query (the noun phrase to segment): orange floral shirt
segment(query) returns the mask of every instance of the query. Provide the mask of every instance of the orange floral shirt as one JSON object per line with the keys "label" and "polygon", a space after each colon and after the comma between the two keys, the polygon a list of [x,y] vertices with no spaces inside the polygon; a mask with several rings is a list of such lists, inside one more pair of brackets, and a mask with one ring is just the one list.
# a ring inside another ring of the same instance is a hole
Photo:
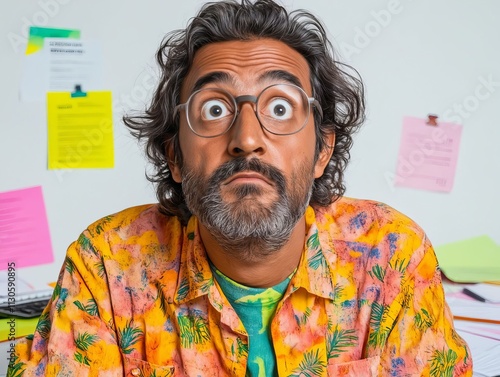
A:
{"label": "orange floral shirt", "polygon": [[[213,277],[198,230],[198,220],[194,216],[184,228],[177,219],[159,214],[157,204],[131,208],[104,218],[89,226],[69,248],[51,302],[40,318],[35,334],[17,344],[15,362],[10,365],[10,376],[204,376],[245,376],[248,353],[248,338],[244,327]],[[306,209],[307,232],[301,261],[276,311],[270,326],[279,376],[472,376],[472,363],[468,347],[453,328],[451,312],[445,302],[436,256],[425,234],[413,221],[386,205],[371,201],[342,198],[329,207]]]}

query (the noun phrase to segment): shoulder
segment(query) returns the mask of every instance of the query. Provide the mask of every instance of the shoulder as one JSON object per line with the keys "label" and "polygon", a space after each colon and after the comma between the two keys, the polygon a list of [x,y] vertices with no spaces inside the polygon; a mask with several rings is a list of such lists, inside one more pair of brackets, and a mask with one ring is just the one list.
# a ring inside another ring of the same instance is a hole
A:
{"label": "shoulder", "polygon": [[[166,216],[160,212],[157,203],[129,208],[102,218],[89,225],[69,247],[66,256],[82,271],[87,270],[96,272],[97,265],[104,265],[106,272],[106,278],[110,281],[116,281],[120,286],[126,283],[132,286],[146,277],[146,282],[156,279],[158,273],[162,273],[168,269],[176,269],[180,258],[185,230],[177,217]],[[137,266],[150,266],[152,265],[156,267],[151,269]],[[130,283],[133,279],[134,283]]]}
{"label": "shoulder", "polygon": [[350,235],[355,238],[362,235],[386,233],[401,233],[412,234],[418,237],[424,237],[424,232],[420,226],[409,217],[390,206],[384,203],[372,200],[361,199],[357,199],[346,197],[342,197],[327,207],[315,207],[316,221],[320,224],[329,223],[329,231],[333,231],[346,236]]}
{"label": "shoulder", "polygon": [[157,204],[146,204],[128,208],[110,215],[105,216],[91,224],[87,227],[87,231],[94,237],[111,232],[124,234],[127,233],[133,233],[144,232],[149,230],[154,231],[169,226],[180,224],[177,218],[167,216],[161,213]]}
{"label": "shoulder", "polygon": [[325,245],[329,245],[341,258],[348,260],[362,256],[358,262],[370,260],[374,263],[385,264],[404,260],[406,264],[411,259],[411,265],[417,264],[432,247],[424,231],[415,221],[388,205],[380,202],[342,197],[330,206],[321,208],[314,208],[319,237],[323,240]]}
{"label": "shoulder", "polygon": [[80,252],[90,251],[95,254],[105,255],[114,254],[119,250],[130,252],[133,250],[140,252],[150,248],[158,249],[179,244],[183,234],[183,227],[177,217],[166,216],[160,212],[158,204],[148,204],[128,208],[121,211],[104,217],[89,225],[80,235],[78,239],[72,245],[79,246]]}

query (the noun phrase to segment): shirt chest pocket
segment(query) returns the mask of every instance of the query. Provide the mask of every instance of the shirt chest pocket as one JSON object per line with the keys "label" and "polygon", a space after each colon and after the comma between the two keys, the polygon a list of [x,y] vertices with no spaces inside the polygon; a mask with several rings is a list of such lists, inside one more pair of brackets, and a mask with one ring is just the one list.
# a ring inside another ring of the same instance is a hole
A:
{"label": "shirt chest pocket", "polygon": [[337,363],[329,363],[327,369],[327,375],[330,376],[357,377],[361,376],[366,377],[377,376],[379,375],[378,370],[380,362],[380,356],[375,356],[364,359],[349,362]]}
{"label": "shirt chest pocket", "polygon": [[138,359],[128,357],[124,355],[124,377],[172,377],[185,376],[181,371],[176,371],[176,368],[173,366],[161,366],[149,363],[149,362]]}

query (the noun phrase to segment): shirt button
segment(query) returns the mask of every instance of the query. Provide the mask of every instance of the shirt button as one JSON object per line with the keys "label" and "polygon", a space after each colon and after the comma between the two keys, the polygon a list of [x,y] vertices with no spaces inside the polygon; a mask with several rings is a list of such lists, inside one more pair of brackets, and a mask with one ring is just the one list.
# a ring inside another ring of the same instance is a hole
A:
{"label": "shirt button", "polygon": [[135,368],[131,370],[131,374],[134,376],[140,376],[141,373],[139,368]]}

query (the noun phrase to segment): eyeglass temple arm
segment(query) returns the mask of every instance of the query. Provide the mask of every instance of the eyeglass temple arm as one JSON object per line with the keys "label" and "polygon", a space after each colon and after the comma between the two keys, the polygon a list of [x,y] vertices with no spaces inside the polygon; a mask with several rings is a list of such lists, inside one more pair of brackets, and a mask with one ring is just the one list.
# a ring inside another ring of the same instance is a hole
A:
{"label": "eyeglass temple arm", "polygon": [[321,118],[323,118],[323,113],[322,108],[319,102],[319,101],[314,98],[310,97],[308,97],[308,99],[309,103],[315,107],[319,113]]}
{"label": "eyeglass temple arm", "polygon": [[175,115],[182,109],[186,108],[187,104],[188,103],[183,103],[181,104],[177,104],[179,105],[175,106],[174,111],[174,115]]}

